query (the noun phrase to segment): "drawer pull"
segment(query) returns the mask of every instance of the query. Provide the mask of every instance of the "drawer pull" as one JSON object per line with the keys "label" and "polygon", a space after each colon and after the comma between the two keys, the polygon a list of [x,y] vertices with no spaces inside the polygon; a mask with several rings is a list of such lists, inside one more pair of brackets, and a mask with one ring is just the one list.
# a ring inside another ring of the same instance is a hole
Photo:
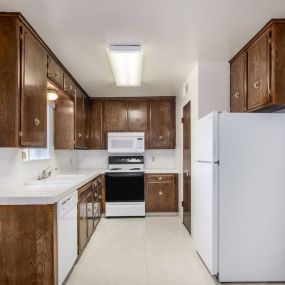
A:
{"label": "drawer pull", "polygon": [[40,120],[37,118],[34,119],[35,126],[39,126],[40,124]]}
{"label": "drawer pull", "polygon": [[80,138],[82,136],[81,133],[78,133],[78,137]]}
{"label": "drawer pull", "polygon": [[73,88],[72,85],[69,85],[69,90],[70,92]]}
{"label": "drawer pull", "polygon": [[158,196],[160,196],[164,195],[163,194],[162,190],[161,192],[160,190],[158,194],[160,195]]}
{"label": "drawer pull", "polygon": [[86,135],[86,139],[90,138],[88,137],[90,136]]}
{"label": "drawer pull", "polygon": [[102,197],[103,196],[99,195],[99,199],[102,199]]}
{"label": "drawer pull", "polygon": [[261,82],[257,81],[253,83],[255,84],[253,85],[255,89],[258,89],[260,87],[260,83]]}
{"label": "drawer pull", "polygon": [[161,181],[162,179],[162,177],[159,177],[158,180]]}
{"label": "drawer pull", "polygon": [[237,91],[234,95],[235,98],[238,99],[240,98],[240,93],[238,92]]}
{"label": "drawer pull", "polygon": [[60,76],[59,72],[56,72],[55,75],[56,78],[59,78],[59,74]]}
{"label": "drawer pull", "polygon": [[163,138],[163,136],[161,134],[159,137],[159,140],[162,140]]}

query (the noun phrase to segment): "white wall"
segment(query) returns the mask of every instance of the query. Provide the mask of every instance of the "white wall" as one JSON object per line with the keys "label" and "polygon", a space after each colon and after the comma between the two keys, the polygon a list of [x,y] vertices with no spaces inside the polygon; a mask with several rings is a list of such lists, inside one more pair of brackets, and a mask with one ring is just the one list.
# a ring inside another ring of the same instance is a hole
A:
{"label": "white wall", "polygon": [[[198,62],[194,67],[185,83],[182,87],[179,95],[177,98],[177,152],[176,154],[179,173],[179,212],[181,219],[183,214],[183,209],[181,206],[181,202],[183,199],[183,144],[182,146],[183,139],[181,119],[183,115],[183,107],[190,99],[191,103],[191,137],[193,138],[194,134],[193,131],[195,122],[200,118],[214,110],[229,111],[229,89],[230,79],[229,64],[226,62]],[[193,154],[195,151],[192,138],[191,145],[191,157],[193,160]],[[185,95],[185,87],[188,83],[188,91]]]}
{"label": "white wall", "polygon": [[31,180],[36,179],[41,171],[45,168],[50,167],[57,168],[61,170],[71,170],[77,168],[77,155],[76,151],[64,151],[62,150],[52,151],[51,155],[51,159],[46,160],[32,161],[22,161],[22,150],[18,148],[0,148],[0,190],[7,185],[11,186],[16,185],[20,185]]}

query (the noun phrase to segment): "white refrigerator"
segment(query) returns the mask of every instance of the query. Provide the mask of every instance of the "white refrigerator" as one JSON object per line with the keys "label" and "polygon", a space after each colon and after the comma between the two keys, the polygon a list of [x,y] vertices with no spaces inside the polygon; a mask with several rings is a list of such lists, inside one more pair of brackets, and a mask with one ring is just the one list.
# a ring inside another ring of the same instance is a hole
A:
{"label": "white refrigerator", "polygon": [[192,236],[195,248],[212,275],[217,275],[220,282],[254,282],[285,281],[285,114],[270,113],[233,113],[213,112],[197,121],[194,127],[193,143],[192,190]]}

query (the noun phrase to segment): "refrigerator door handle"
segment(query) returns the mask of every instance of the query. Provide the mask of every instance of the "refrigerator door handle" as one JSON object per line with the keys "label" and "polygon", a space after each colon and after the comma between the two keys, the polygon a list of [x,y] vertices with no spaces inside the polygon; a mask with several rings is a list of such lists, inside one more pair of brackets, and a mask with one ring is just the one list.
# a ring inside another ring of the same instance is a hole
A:
{"label": "refrigerator door handle", "polygon": [[209,161],[200,160],[196,160],[195,162],[200,163],[215,164],[219,164],[219,161],[215,162]]}

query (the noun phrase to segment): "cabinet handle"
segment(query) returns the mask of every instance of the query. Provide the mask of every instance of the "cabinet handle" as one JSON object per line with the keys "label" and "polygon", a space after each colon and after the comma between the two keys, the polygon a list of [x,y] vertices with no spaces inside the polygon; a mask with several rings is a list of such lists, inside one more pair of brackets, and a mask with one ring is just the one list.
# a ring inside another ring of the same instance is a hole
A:
{"label": "cabinet handle", "polygon": [[238,93],[237,91],[234,95],[235,98],[238,99],[239,99],[240,95],[239,91]]}
{"label": "cabinet handle", "polygon": [[259,81],[255,81],[253,86],[254,86],[255,89],[258,89],[260,86],[260,82]]}
{"label": "cabinet handle", "polygon": [[56,78],[58,78],[60,74],[58,73],[60,72],[56,72],[55,75]]}
{"label": "cabinet handle", "polygon": [[73,88],[72,85],[69,85],[69,90],[70,92]]}
{"label": "cabinet handle", "polygon": [[99,195],[99,199],[102,199],[102,197],[103,196]]}
{"label": "cabinet handle", "polygon": [[80,138],[82,136],[81,133],[78,133],[78,137]]}
{"label": "cabinet handle", "polygon": [[163,194],[162,190],[161,192],[160,190],[158,194],[160,195],[158,196],[160,196],[164,195]]}
{"label": "cabinet handle", "polygon": [[161,141],[163,138],[163,136],[160,135],[159,138]]}
{"label": "cabinet handle", "polygon": [[35,126],[39,126],[40,124],[40,120],[37,118],[34,119]]}
{"label": "cabinet handle", "polygon": [[88,137],[90,136],[86,135],[86,139],[90,138]]}
{"label": "cabinet handle", "polygon": [[162,179],[162,177],[159,177],[158,180],[161,181]]}

